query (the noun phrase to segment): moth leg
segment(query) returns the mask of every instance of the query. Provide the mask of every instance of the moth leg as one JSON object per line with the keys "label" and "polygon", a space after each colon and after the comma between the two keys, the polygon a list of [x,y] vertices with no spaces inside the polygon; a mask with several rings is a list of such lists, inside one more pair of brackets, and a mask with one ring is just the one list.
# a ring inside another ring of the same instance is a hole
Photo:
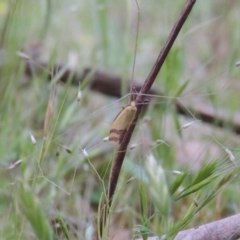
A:
{"label": "moth leg", "polygon": [[135,102],[138,92],[137,93],[136,87],[133,87],[131,95],[131,101],[134,101]]}
{"label": "moth leg", "polygon": [[149,99],[148,98],[144,98],[142,103],[144,104],[148,104],[149,103]]}
{"label": "moth leg", "polygon": [[138,105],[148,105],[149,103],[149,99],[148,98],[144,98]]}

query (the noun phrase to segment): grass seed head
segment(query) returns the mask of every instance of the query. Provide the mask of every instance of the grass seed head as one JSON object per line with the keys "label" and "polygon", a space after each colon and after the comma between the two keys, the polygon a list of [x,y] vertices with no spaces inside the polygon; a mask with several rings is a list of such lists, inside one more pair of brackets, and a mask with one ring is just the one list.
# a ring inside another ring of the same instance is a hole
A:
{"label": "grass seed head", "polygon": [[174,175],[182,175],[184,173],[182,172],[177,170],[173,170],[172,173]]}
{"label": "grass seed head", "polygon": [[32,144],[34,144],[34,146],[37,142],[35,138],[31,132],[29,130],[29,134],[31,139]]}
{"label": "grass seed head", "polygon": [[235,157],[234,156],[230,150],[226,148],[224,148],[224,149],[228,156],[231,161],[234,162],[235,161]]}
{"label": "grass seed head", "polygon": [[72,153],[72,150],[66,146],[64,146],[65,151],[70,154]]}
{"label": "grass seed head", "polygon": [[20,160],[18,160],[10,165],[8,168],[9,170],[14,168],[22,163],[22,162],[21,158]]}
{"label": "grass seed head", "polygon": [[139,146],[137,145],[139,144],[132,144],[130,147],[131,150]]}
{"label": "grass seed head", "polygon": [[26,53],[19,51],[17,51],[16,54],[21,58],[27,60],[31,59],[30,58]]}
{"label": "grass seed head", "polygon": [[239,67],[240,65],[240,61],[237,61],[235,64],[236,67]]}
{"label": "grass seed head", "polygon": [[79,90],[77,96],[77,101],[80,102],[82,98],[82,94],[81,90]]}
{"label": "grass seed head", "polygon": [[86,150],[87,149],[81,149],[82,153],[83,153],[84,157],[88,158],[89,156]]}
{"label": "grass seed head", "polygon": [[109,137],[105,137],[103,140],[103,142],[108,142],[109,141]]}

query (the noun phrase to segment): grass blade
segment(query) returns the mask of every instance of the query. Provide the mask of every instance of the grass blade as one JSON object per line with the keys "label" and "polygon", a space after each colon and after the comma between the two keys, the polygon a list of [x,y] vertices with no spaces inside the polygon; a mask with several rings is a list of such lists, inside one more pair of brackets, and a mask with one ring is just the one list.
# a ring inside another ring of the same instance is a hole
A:
{"label": "grass blade", "polygon": [[44,214],[43,210],[39,202],[34,196],[32,192],[27,186],[22,184],[19,189],[19,200],[21,209],[24,215],[25,215],[33,230],[38,239],[47,239],[49,240],[54,239],[52,230],[48,221],[48,220]]}

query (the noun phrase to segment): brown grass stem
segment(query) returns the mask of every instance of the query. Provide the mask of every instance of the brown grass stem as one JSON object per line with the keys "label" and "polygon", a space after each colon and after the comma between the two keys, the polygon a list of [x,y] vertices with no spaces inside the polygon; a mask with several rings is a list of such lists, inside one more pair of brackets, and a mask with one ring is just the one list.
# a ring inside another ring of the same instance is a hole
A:
{"label": "brown grass stem", "polygon": [[121,143],[118,148],[117,154],[114,161],[108,190],[107,194],[108,200],[104,203],[105,207],[104,207],[100,217],[100,237],[103,231],[112,201],[115,192],[121,169],[127,149],[130,140],[139,116],[142,109],[142,104],[144,101],[144,95],[148,93],[156,78],[168,54],[180,31],[191,11],[196,1],[194,0],[187,0],[183,8],[166,41],[155,62],[153,67],[145,81],[139,93],[136,98],[137,112],[130,126],[126,132]]}

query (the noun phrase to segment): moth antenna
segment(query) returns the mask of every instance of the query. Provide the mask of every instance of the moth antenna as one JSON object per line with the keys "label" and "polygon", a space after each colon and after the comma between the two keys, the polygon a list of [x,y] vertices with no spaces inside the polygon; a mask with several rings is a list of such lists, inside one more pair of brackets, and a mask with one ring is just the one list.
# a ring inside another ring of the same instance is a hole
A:
{"label": "moth antenna", "polygon": [[[137,28],[135,41],[134,56],[133,62],[132,73],[130,85],[130,91],[132,97],[133,91],[133,81],[135,69],[136,59],[137,50],[138,46],[138,40],[139,30],[140,10],[137,0],[135,0],[135,1],[137,8]],[[132,99],[131,100],[132,102]]]}

